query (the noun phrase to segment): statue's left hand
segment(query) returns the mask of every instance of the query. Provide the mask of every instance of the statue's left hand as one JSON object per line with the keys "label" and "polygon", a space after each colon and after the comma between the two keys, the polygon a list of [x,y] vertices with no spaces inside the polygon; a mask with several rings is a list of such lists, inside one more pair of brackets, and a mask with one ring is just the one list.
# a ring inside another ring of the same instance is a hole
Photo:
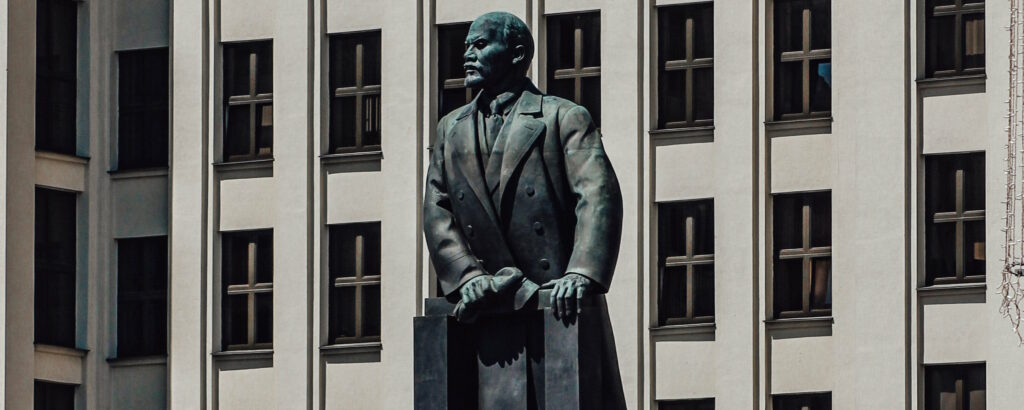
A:
{"label": "statue's left hand", "polygon": [[581,311],[583,297],[587,295],[592,282],[588,277],[575,273],[568,273],[561,278],[550,281],[542,285],[541,288],[551,288],[550,303],[552,309],[556,317],[561,317],[572,318]]}

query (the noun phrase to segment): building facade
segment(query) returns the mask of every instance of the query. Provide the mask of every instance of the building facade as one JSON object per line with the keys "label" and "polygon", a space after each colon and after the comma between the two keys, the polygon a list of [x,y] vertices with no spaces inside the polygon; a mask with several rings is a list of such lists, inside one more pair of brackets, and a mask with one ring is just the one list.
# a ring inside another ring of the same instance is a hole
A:
{"label": "building facade", "polygon": [[504,10],[521,17],[534,33],[538,48],[529,74],[540,89],[585,105],[598,123],[624,197],[623,240],[608,300],[625,396],[634,409],[1012,409],[1024,404],[1024,352],[999,311],[1004,205],[1009,10],[1004,4],[953,0],[713,0],[412,0],[408,1],[156,0],[0,0],[0,133],[0,186],[4,208],[0,215],[0,329],[0,408],[277,408],[411,408],[413,397],[412,319],[437,291],[420,230],[424,173],[438,118],[474,97],[462,84],[461,54],[468,23],[485,11]]}

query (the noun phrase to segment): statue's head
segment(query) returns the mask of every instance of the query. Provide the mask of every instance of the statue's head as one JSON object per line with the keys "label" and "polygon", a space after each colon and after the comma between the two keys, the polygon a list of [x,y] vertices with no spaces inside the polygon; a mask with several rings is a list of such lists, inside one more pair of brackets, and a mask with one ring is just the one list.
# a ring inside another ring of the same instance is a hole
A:
{"label": "statue's head", "polygon": [[522,20],[512,14],[505,12],[490,12],[479,17],[472,23],[466,38],[466,50],[464,54],[466,77],[466,86],[487,89],[508,84],[513,80],[524,77],[529,67],[534,51],[534,41],[528,28]]}

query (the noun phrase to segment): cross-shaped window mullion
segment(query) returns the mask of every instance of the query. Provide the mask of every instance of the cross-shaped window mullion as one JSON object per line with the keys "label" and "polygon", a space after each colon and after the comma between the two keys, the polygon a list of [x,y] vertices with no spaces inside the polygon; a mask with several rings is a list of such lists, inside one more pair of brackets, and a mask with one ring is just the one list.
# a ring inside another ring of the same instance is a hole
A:
{"label": "cross-shaped window mullion", "polygon": [[[348,87],[340,87],[335,89],[334,95],[336,98],[347,97],[355,97],[355,149],[360,149],[364,147],[364,141],[365,133],[371,125],[369,119],[371,113],[365,110],[371,108],[366,106],[365,102],[369,96],[380,95],[381,91],[381,85],[377,84],[369,85],[365,84],[364,49],[364,43],[357,43],[355,50],[355,85]],[[335,151],[343,151],[347,148],[352,147],[338,147]]]}
{"label": "cross-shaped window mullion", "polygon": [[553,72],[553,80],[565,80],[570,79],[574,81],[574,86],[573,102],[580,104],[582,100],[582,80],[587,77],[596,77],[600,76],[600,66],[583,67],[583,30],[581,26],[574,29],[574,41],[573,52],[574,64],[573,68],[558,69]]}
{"label": "cross-shaped window mullion", "polygon": [[935,6],[932,10],[933,16],[938,17],[953,16],[955,20],[954,23],[954,70],[947,70],[935,71],[939,75],[946,75],[964,72],[963,63],[964,42],[963,37],[963,19],[965,15],[974,14],[983,14],[985,10],[985,6],[983,2],[964,3],[963,0],[956,0],[953,5]]}
{"label": "cross-shaped window mullion", "polygon": [[[964,169],[957,169],[955,175],[955,210],[952,212],[936,212],[933,216],[933,223],[953,223],[955,227],[955,270],[956,280],[964,280],[966,276],[965,267],[966,263],[965,260],[966,256],[964,250],[965,240],[965,222],[983,221],[985,217],[985,210],[965,210],[964,178]],[[936,282],[942,282],[941,278],[936,278]]]}
{"label": "cross-shaped window mullion", "polygon": [[800,259],[802,262],[802,311],[805,315],[811,313],[811,303],[810,299],[812,291],[813,259],[831,257],[831,246],[817,247],[813,247],[811,243],[812,221],[812,213],[810,205],[803,205],[802,210],[801,235],[801,248],[785,249],[779,251],[779,260]]}
{"label": "cross-shaped window mullion", "polygon": [[242,95],[229,96],[228,101],[228,106],[247,106],[249,110],[249,149],[248,153],[241,155],[234,155],[228,160],[236,160],[253,159],[260,156],[257,146],[257,111],[260,105],[272,103],[272,93],[258,93],[257,89],[258,67],[258,55],[254,52],[250,52],[249,57],[249,69],[248,94]]}
{"label": "cross-shaped window mullion", "polygon": [[794,51],[782,52],[780,55],[780,62],[800,62],[802,66],[802,115],[811,115],[810,100],[811,77],[810,66],[811,62],[815,60],[826,60],[831,58],[831,49],[812,49],[812,14],[810,8],[804,8],[802,15],[802,46],[800,51]]}
{"label": "cross-shaped window mullion", "polygon": [[665,263],[665,268],[682,267],[686,267],[686,280],[684,286],[684,292],[686,301],[686,305],[684,315],[687,320],[695,319],[695,285],[696,267],[700,265],[713,265],[714,261],[714,254],[709,254],[695,255],[694,244],[695,229],[694,228],[694,218],[692,216],[685,218],[685,244],[684,255],[680,256],[671,256],[666,258]]}
{"label": "cross-shaped window mullion", "polygon": [[682,60],[669,60],[664,62],[664,71],[685,71],[685,113],[686,117],[685,122],[670,122],[665,125],[668,127],[676,127],[684,125],[691,125],[695,123],[693,106],[694,92],[693,74],[696,69],[713,67],[713,58],[694,58],[694,18],[686,18],[685,27],[685,58]]}
{"label": "cross-shaped window mullion", "polygon": [[380,285],[381,279],[380,274],[371,275],[367,275],[365,271],[365,236],[361,234],[355,236],[354,241],[355,248],[354,253],[354,276],[342,277],[335,278],[333,285],[335,288],[354,287],[354,303],[355,335],[347,337],[346,336],[338,337],[334,342],[339,343],[346,341],[361,339],[364,337],[363,320],[364,313],[363,310],[364,286]]}

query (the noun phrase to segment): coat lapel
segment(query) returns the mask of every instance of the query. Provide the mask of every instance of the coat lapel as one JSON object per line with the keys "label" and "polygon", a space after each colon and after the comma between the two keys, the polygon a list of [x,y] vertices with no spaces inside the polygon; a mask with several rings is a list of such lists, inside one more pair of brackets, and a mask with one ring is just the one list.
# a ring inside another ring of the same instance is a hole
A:
{"label": "coat lapel", "polygon": [[475,99],[457,118],[450,132],[453,151],[460,153],[461,160],[454,163],[465,177],[467,182],[490,218],[497,224],[498,220],[487,189],[481,166],[475,117],[476,109]]}
{"label": "coat lapel", "polygon": [[502,157],[500,176],[496,206],[501,203],[510,177],[525,159],[528,153],[545,127],[543,122],[534,117],[540,115],[542,99],[541,93],[532,86],[524,90],[515,113],[510,114],[511,123],[506,125],[508,129],[504,146],[504,153]]}

